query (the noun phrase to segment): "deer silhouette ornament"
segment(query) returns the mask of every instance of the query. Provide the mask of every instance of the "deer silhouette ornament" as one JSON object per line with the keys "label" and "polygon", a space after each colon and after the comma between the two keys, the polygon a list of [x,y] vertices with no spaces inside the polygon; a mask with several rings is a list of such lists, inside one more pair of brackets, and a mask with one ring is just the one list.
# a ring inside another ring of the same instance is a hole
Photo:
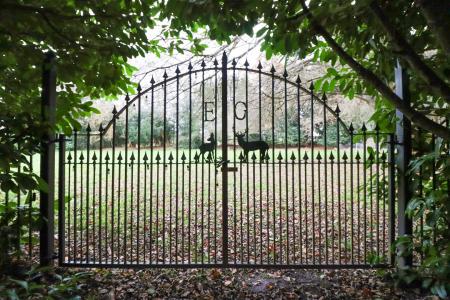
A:
{"label": "deer silhouette ornament", "polygon": [[213,133],[211,133],[209,138],[206,140],[210,142],[201,144],[199,148],[200,152],[200,156],[204,156],[207,152],[208,153],[207,160],[207,162],[210,162],[214,160],[214,150],[216,146],[216,141]]}
{"label": "deer silhouette ornament", "polygon": [[250,151],[254,151],[259,150],[260,152],[260,156],[261,160],[263,160],[269,148],[269,146],[266,142],[261,140],[257,141],[248,141],[248,142],[244,140],[244,136],[248,133],[247,129],[246,131],[242,133],[238,132],[234,132],[234,134],[237,138],[239,146],[243,149],[244,153],[244,161],[247,162],[248,160],[248,154]]}

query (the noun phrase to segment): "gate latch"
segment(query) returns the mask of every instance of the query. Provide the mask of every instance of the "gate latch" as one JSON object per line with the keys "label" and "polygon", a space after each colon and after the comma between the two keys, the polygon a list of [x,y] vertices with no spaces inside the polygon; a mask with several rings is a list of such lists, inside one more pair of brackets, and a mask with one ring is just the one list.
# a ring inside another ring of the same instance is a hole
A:
{"label": "gate latch", "polygon": [[[222,172],[237,172],[238,170],[238,168],[236,167],[232,167],[224,166],[225,161],[224,160],[220,160],[219,162],[218,160],[216,167],[218,168],[220,167]],[[228,159],[227,163],[231,162]]]}
{"label": "gate latch", "polygon": [[226,171],[227,172],[237,172],[238,170],[238,168],[236,167],[226,167],[226,169],[225,171],[223,166],[221,169],[222,172]]}

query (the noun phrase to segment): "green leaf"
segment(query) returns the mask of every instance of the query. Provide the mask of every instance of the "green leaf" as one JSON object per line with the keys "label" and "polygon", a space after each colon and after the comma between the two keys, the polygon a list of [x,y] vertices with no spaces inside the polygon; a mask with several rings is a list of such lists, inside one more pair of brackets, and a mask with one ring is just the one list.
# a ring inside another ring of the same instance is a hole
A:
{"label": "green leaf", "polygon": [[17,294],[15,289],[8,289],[6,292],[10,300],[20,300],[20,299]]}
{"label": "green leaf", "polygon": [[14,283],[18,285],[27,291],[28,291],[29,285],[28,287],[28,282],[24,280],[18,280],[10,278],[9,280]]}
{"label": "green leaf", "polygon": [[262,36],[267,32],[268,28],[264,26],[265,27],[263,27],[256,32],[256,37],[260,37]]}

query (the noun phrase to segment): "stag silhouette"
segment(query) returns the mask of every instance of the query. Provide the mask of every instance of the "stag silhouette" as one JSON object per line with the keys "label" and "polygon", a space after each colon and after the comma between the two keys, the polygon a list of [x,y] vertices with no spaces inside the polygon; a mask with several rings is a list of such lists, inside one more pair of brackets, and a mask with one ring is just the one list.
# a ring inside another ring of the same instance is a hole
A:
{"label": "stag silhouette", "polygon": [[[200,152],[200,156],[204,156],[207,152],[209,154],[207,157],[207,161],[210,162],[210,161],[215,159],[214,156],[214,150],[216,146],[216,141],[213,133],[211,133],[209,138],[206,140],[210,142],[208,143],[203,143],[199,148]],[[211,160],[209,159],[210,157],[211,159]]]}
{"label": "stag silhouette", "polygon": [[260,152],[260,156],[261,160],[263,160],[269,148],[269,146],[266,142],[261,140],[257,141],[248,141],[248,142],[244,140],[244,136],[248,133],[247,129],[245,132],[234,132],[234,134],[237,138],[239,146],[243,149],[244,153],[244,159],[246,163],[248,160],[248,154],[250,151],[254,151],[259,150]]}

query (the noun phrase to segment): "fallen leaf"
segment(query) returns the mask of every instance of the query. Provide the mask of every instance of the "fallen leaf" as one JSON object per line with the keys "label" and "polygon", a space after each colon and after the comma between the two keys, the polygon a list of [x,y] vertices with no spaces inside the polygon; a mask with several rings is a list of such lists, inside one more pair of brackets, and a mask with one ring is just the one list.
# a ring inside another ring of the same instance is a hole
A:
{"label": "fallen leaf", "polygon": [[218,269],[212,269],[210,272],[210,276],[212,280],[217,280],[221,278],[221,271]]}

